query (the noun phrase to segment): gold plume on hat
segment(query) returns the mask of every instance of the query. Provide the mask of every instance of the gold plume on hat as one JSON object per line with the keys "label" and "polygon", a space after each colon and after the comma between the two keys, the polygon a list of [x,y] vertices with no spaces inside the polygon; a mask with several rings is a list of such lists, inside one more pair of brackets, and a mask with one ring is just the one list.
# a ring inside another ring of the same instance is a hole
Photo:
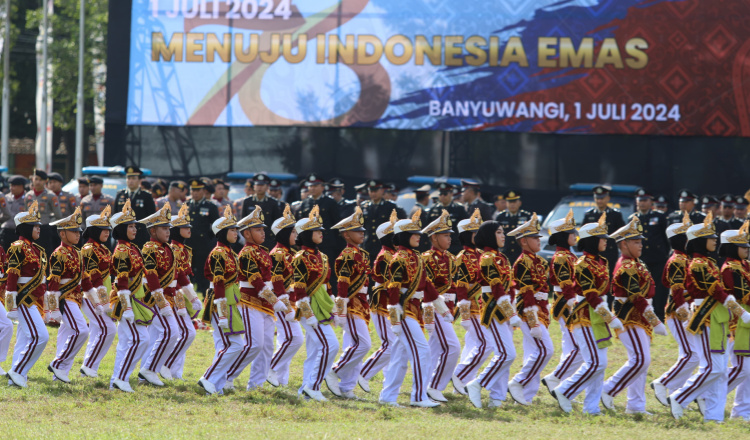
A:
{"label": "gold plume on hat", "polygon": [[189,209],[186,203],[183,203],[178,212],[177,216],[180,217],[185,218],[188,216],[189,210]]}
{"label": "gold plume on hat", "polygon": [[282,217],[287,218],[291,216],[292,215],[290,206],[287,202],[285,205],[285,208],[283,212]]}
{"label": "gold plume on hat", "polygon": [[418,206],[411,218],[412,222],[416,224],[421,227],[421,215],[422,209]]}
{"label": "gold plume on hat", "polygon": [[603,212],[598,221],[599,226],[604,226],[606,223],[606,212]]}
{"label": "gold plume on hat", "polygon": [[565,223],[570,223],[574,224],[574,214],[572,208],[571,208],[565,218]]}
{"label": "gold plume on hat", "polygon": [[470,218],[470,222],[473,223],[479,222],[480,224],[482,221],[481,213],[479,209],[480,208],[475,208],[475,209]]}
{"label": "gold plume on hat", "polygon": [[317,219],[319,215],[319,206],[317,205],[315,205],[312,209],[310,213],[308,218],[312,221],[318,220]]}
{"label": "gold plume on hat", "polygon": [[709,212],[706,216],[703,223],[704,227],[708,227],[713,225],[713,214],[710,210]]}
{"label": "gold plume on hat", "polygon": [[127,215],[131,213],[132,211],[131,203],[130,199],[127,199],[125,203],[121,212],[125,215]]}
{"label": "gold plume on hat", "polygon": [[100,216],[107,219],[111,216],[111,207],[109,204],[101,211]]}
{"label": "gold plume on hat", "polygon": [[692,225],[692,221],[691,220],[688,212],[686,211],[685,211],[683,216],[682,223],[688,225]]}
{"label": "gold plume on hat", "polygon": [[395,223],[399,220],[398,217],[396,209],[393,209],[389,220],[391,224],[391,229]]}

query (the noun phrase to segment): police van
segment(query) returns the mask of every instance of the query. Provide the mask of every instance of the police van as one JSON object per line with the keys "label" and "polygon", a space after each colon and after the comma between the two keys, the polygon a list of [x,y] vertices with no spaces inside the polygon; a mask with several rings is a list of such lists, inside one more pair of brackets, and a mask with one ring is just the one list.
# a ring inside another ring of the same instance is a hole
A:
{"label": "police van", "polygon": [[[110,167],[90,166],[82,167],[82,176],[100,176],[103,180],[102,192],[110,196],[114,199],[119,190],[126,188],[125,168],[119,165]],[[63,186],[62,190],[67,192],[75,196],[79,194],[78,184],[77,179],[73,179]],[[152,175],[151,169],[141,168],[144,177]]]}

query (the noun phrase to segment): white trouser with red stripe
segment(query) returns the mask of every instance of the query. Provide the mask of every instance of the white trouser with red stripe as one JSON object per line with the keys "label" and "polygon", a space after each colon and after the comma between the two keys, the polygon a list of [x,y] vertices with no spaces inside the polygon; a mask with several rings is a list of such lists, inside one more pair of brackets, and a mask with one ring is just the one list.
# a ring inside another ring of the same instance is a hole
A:
{"label": "white trouser with red stripe", "polygon": [[117,326],[113,319],[106,315],[97,315],[92,305],[88,299],[83,298],[82,311],[89,321],[89,335],[88,344],[86,348],[83,366],[91,369],[97,371],[102,360],[107,353],[115,338],[117,331]]}
{"label": "white trouser with red stripe", "polygon": [[748,394],[750,381],[750,358],[747,356],[740,356],[734,353],[734,343],[732,340],[728,345],[732,367],[729,368],[728,373],[727,394],[736,389],[736,392],[731,414],[731,418],[750,418],[750,392]]}
{"label": "white trouser with red stripe", "polygon": [[[264,349],[264,345],[270,343],[272,350],[273,344],[273,318],[265,313],[250,307],[244,304],[239,304],[239,310],[245,330],[243,335],[244,343],[242,350],[227,372],[227,381],[231,384],[242,372],[250,363],[254,363]],[[266,319],[266,317],[270,319],[270,326]],[[252,384],[249,380],[248,387]],[[267,375],[263,378],[264,382]]]}
{"label": "white trouser with red stripe", "polygon": [[7,316],[6,310],[0,301],[0,364],[6,361],[13,333],[13,323]]}
{"label": "white trouser with red stripe", "polygon": [[368,353],[372,345],[367,322],[363,319],[348,312],[343,333],[343,344],[344,348],[337,362],[333,367],[333,370],[340,379],[339,387],[342,392],[352,391],[356,385],[357,378],[362,366],[362,360]]}
{"label": "white trouser with red stripe", "polygon": [[561,393],[567,398],[572,400],[581,392],[586,391],[583,408],[583,413],[596,414],[600,413],[599,403],[601,396],[607,362],[607,348],[598,348],[596,339],[592,328],[588,326],[579,326],[572,331],[584,362],[574,374],[566,379],[555,389],[555,393]]}
{"label": "white trouser with red stripe", "polygon": [[274,335],[275,329],[274,316],[262,313],[262,317],[260,319],[263,330],[261,341],[261,348],[260,352],[253,362],[251,366],[249,379],[247,387],[248,390],[261,387],[266,381],[270,369],[270,365],[274,349]]}
{"label": "white trouser with red stripe", "polygon": [[540,376],[542,372],[551,359],[554,353],[554,347],[547,327],[540,323],[539,327],[542,332],[542,338],[538,339],[531,336],[529,327],[526,322],[522,322],[521,329],[523,336],[523,341],[524,357],[523,364],[519,372],[514,376],[512,380],[522,385],[524,389],[524,397],[527,402],[531,403],[537,392],[540,386]]}
{"label": "white trouser with red stripe", "polygon": [[499,323],[496,319],[492,319],[488,329],[490,338],[488,339],[495,354],[482,372],[478,375],[476,379],[482,387],[487,389],[490,393],[490,398],[495,400],[505,401],[507,393],[510,368],[517,355],[513,342],[513,330],[508,322]]}
{"label": "white trouser with red stripe", "polygon": [[112,380],[116,379],[128,381],[139,359],[141,358],[148,347],[148,330],[147,326],[141,325],[123,319],[119,322],[117,331],[118,339],[116,350],[114,369],[110,386],[112,385]]}
{"label": "white trouser with red stripe", "polygon": [[[697,372],[691,376],[683,386],[671,393],[670,397],[684,408],[697,398],[704,397],[706,405],[706,413],[703,420],[723,420],[723,414],[726,400],[728,355],[726,348],[726,341],[724,341],[724,350],[711,351],[710,342],[710,328],[706,325],[700,335],[696,335],[698,342],[699,366]],[[722,414],[717,415],[718,411]]]}
{"label": "white trouser with red stripe", "polygon": [[215,386],[217,392],[221,391],[226,383],[227,379],[227,373],[231,366],[238,358],[244,347],[243,332],[228,334],[219,326],[218,314],[214,311],[211,315],[211,323],[213,330],[213,335],[215,350],[215,355],[211,364],[203,375],[203,377]]}
{"label": "white trouser with red stripe", "polygon": [[626,409],[633,411],[646,411],[646,397],[645,393],[647,373],[651,362],[650,349],[651,339],[644,328],[638,326],[628,325],[619,334],[619,338],[627,352],[628,360],[614,375],[605,381],[603,392],[614,397],[627,388],[627,402]]}
{"label": "white trouser with red stripe", "polygon": [[380,396],[380,400],[384,402],[396,402],[400,389],[405,377],[409,362],[412,362],[413,382],[411,394],[411,401],[421,402],[428,399],[426,392],[430,375],[429,365],[430,359],[430,348],[418,321],[410,317],[404,317],[399,325],[401,326],[401,332],[391,351],[391,359]]}
{"label": "white trouser with red stripe", "polygon": [[339,349],[339,343],[331,325],[318,325],[314,327],[302,323],[305,330],[306,350],[307,356],[303,365],[303,381],[298,393],[302,393],[303,388],[308,387],[314,391],[319,391],[321,384],[333,365],[337,353]]}
{"label": "white trouser with red stripe", "polygon": [[183,370],[187,351],[192,344],[196,336],[196,330],[192,320],[189,316],[176,314],[175,309],[175,318],[179,331],[178,339],[172,351],[167,357],[165,364],[174,378],[179,379],[183,379]]}
{"label": "white trouser with red stripe", "polygon": [[86,343],[89,335],[89,330],[88,325],[79,305],[71,300],[65,300],[64,309],[62,312],[62,323],[59,327],[57,339],[57,354],[51,365],[55,368],[68,373],[72,367],[76,355]]}
{"label": "white trouser with red stripe", "polygon": [[578,346],[574,339],[572,331],[567,326],[566,319],[561,317],[558,320],[561,332],[561,351],[560,360],[558,364],[555,368],[552,374],[561,381],[566,379],[576,372],[584,362]]}
{"label": "white trouser with red stripe", "polygon": [[455,368],[459,361],[461,346],[452,324],[446,321],[443,316],[436,313],[435,316],[434,329],[429,333],[430,361],[430,371],[432,372],[429,384],[429,388],[433,388],[441,391],[445,389],[452,377]]}
{"label": "white trouser with red stripe", "polygon": [[683,322],[673,318],[667,318],[666,323],[673,337],[677,343],[679,352],[678,359],[676,363],[660,377],[657,380],[671,392],[682,387],[698,365],[699,364],[698,345],[698,340],[696,336],[686,330],[689,321]]}
{"label": "white trouser with red stripe", "polygon": [[287,321],[285,318],[285,312],[276,312],[276,350],[271,358],[270,369],[276,372],[280,385],[287,385],[289,380],[289,373],[291,361],[295,355],[304,343],[304,336],[301,325],[298,321]]}
{"label": "white trouser with red stripe", "polygon": [[365,361],[361,369],[360,374],[363,378],[369,381],[381,370],[383,370],[383,376],[389,376],[389,368],[392,351],[397,339],[391,328],[390,322],[388,317],[371,311],[371,319],[374,324],[375,330],[381,341],[380,347]]}
{"label": "white trouser with red stripe", "polygon": [[29,307],[22,304],[17,306],[18,316],[18,325],[15,346],[12,361],[13,363],[12,370],[27,379],[28,372],[37,361],[44,350],[49,340],[49,334],[45,326],[44,321],[36,306]]}
{"label": "white trouser with red stripe", "polygon": [[158,374],[166,361],[168,356],[174,349],[180,333],[178,325],[174,315],[166,317],[160,315],[158,308],[155,306],[150,309],[154,315],[148,330],[149,334],[149,347],[144,353],[141,360],[141,368],[150,370]]}
{"label": "white trouser with red stripe", "polygon": [[475,379],[479,369],[493,352],[493,344],[490,343],[491,335],[487,327],[482,326],[479,316],[473,316],[467,321],[462,321],[461,325],[466,329],[464,345],[460,363],[456,366],[454,374],[465,384]]}

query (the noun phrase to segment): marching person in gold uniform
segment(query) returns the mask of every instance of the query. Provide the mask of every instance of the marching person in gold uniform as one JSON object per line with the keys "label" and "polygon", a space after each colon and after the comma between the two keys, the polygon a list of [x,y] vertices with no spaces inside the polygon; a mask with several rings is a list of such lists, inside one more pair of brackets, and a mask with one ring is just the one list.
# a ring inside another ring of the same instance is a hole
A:
{"label": "marching person in gold uniform", "polygon": [[82,375],[93,378],[98,377],[98,367],[112,344],[116,335],[117,329],[116,322],[106,313],[111,311],[109,304],[109,294],[111,290],[110,268],[112,259],[112,254],[106,246],[112,229],[109,222],[112,208],[108,205],[98,214],[91,214],[85,219],[86,229],[83,235],[86,241],[81,251],[84,269],[82,281],[83,299],[83,311],[89,321],[89,327],[90,333],[83,363],[80,369]]}
{"label": "marching person in gold uniform", "polygon": [[145,292],[143,288],[144,264],[140,249],[132,242],[136,239],[137,230],[135,213],[131,207],[130,200],[126,200],[121,211],[115,214],[109,219],[113,230],[113,237],[118,241],[113,253],[110,273],[116,278],[110,299],[113,319],[120,321],[118,328],[118,344],[116,350],[115,365],[109,389],[118,389],[125,392],[134,392],[129,383],[130,376],[137,362],[143,355],[148,347],[148,325],[153,321],[153,312],[144,303]]}
{"label": "marching person in gold uniform", "polygon": [[218,243],[209,254],[204,266],[204,274],[210,285],[205,298],[202,317],[203,321],[212,325],[215,350],[215,355],[211,364],[198,383],[208,394],[222,393],[227,380],[227,373],[242,351],[245,344],[242,336],[246,330],[238,308],[241,296],[238,279],[239,267],[237,256],[232,249],[232,245],[238,241],[238,227],[230,206],[226,206],[223,216],[214,221],[211,227]]}
{"label": "marching person in gold uniform", "polygon": [[89,334],[89,330],[85,317],[81,310],[83,295],[81,288],[81,279],[83,275],[83,267],[80,252],[76,246],[80,239],[82,219],[80,207],[77,207],[72,215],[49,224],[56,227],[62,244],[50,255],[49,263],[50,273],[48,280],[46,299],[52,318],[62,323],[58,331],[57,346],[57,355],[49,365],[48,370],[53,373],[54,379],[69,383],[68,373],[72,367],[75,356],[86,343]]}
{"label": "marching person in gold uniform", "polygon": [[317,205],[311,209],[308,217],[297,221],[295,228],[298,234],[297,243],[302,249],[295,254],[292,263],[294,274],[294,292],[301,322],[306,332],[306,348],[307,356],[303,366],[303,382],[297,393],[318,401],[327,401],[319,389],[334,362],[334,358],[339,348],[339,343],[332,328],[334,303],[328,294],[329,270],[328,257],[317,248],[323,241],[323,226]]}

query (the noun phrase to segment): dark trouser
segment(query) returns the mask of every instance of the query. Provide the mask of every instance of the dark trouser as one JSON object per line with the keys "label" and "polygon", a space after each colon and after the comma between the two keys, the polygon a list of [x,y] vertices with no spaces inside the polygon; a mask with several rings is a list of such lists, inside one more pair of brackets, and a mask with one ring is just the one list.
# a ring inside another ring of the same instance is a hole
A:
{"label": "dark trouser", "polygon": [[662,275],[666,260],[662,261],[644,262],[651,273],[655,283],[655,294],[653,298],[652,305],[657,316],[664,323],[665,309],[669,293],[669,290],[662,284]]}
{"label": "dark trouser", "polygon": [[0,245],[2,245],[3,249],[7,251],[11,245],[14,241],[18,240],[18,236],[15,231],[15,228],[3,228],[0,232]]}

